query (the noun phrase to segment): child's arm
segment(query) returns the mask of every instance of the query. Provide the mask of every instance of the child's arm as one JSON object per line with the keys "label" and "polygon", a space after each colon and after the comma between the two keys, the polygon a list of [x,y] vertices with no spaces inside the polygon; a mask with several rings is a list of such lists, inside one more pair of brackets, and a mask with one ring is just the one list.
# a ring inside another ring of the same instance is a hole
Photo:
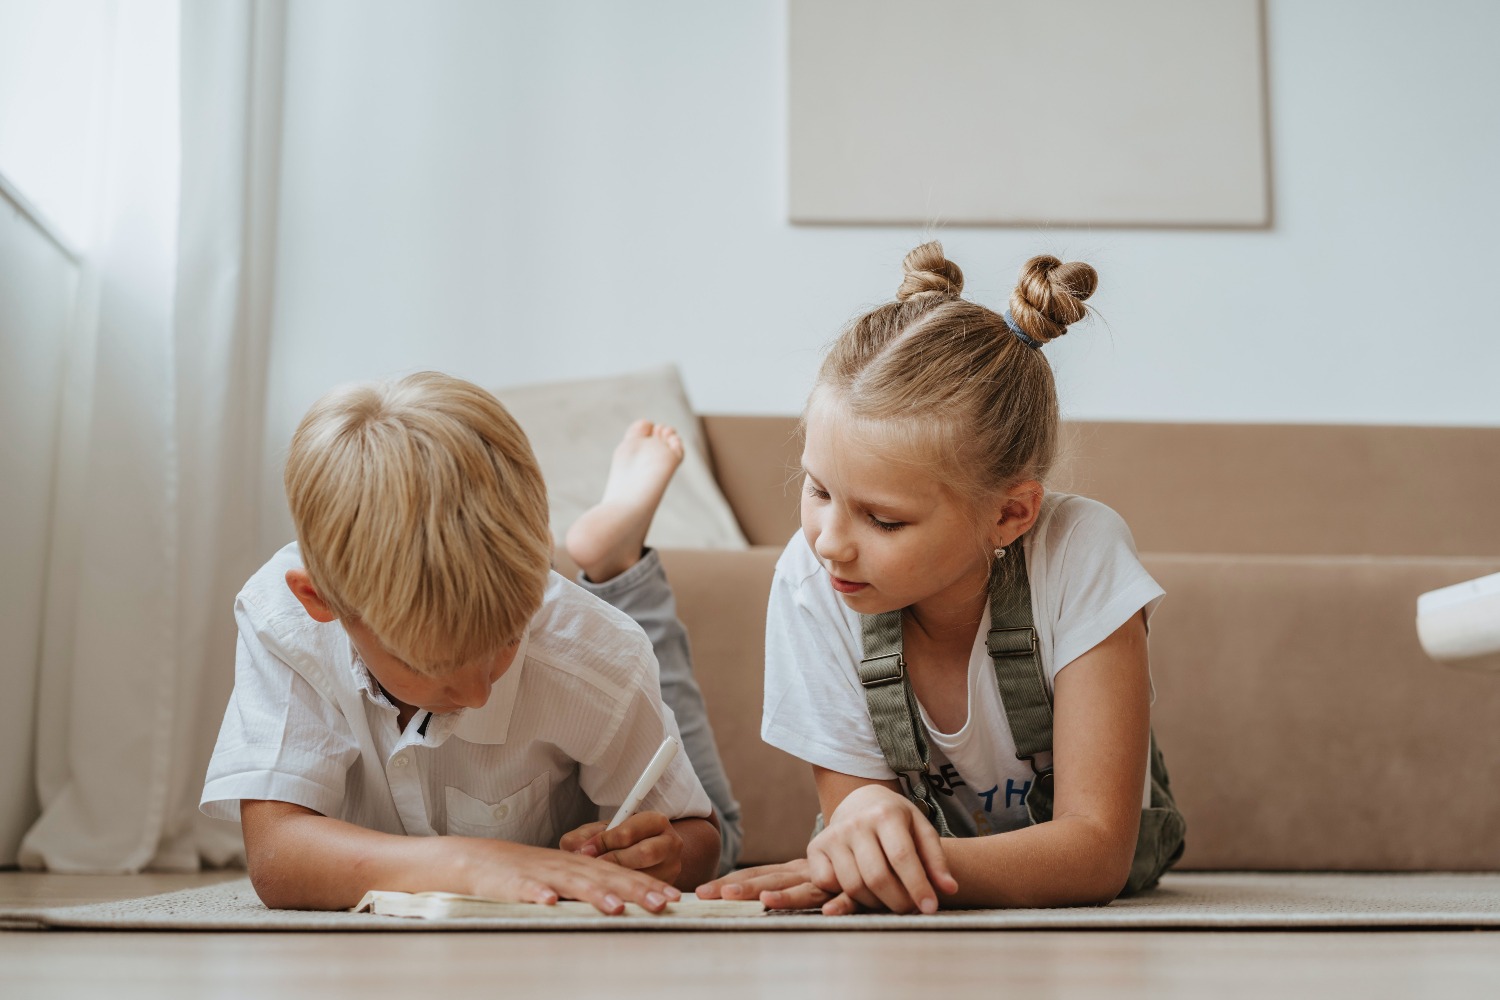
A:
{"label": "child's arm", "polygon": [[[803,909],[822,906],[841,894],[841,871],[864,906],[906,913],[924,907],[934,911],[939,903],[934,882],[950,893],[956,890],[936,831],[899,792],[899,783],[855,777],[814,765],[814,776],[824,814],[829,816],[844,803],[849,802],[837,819],[841,829],[831,835],[826,828],[809,846],[808,858],[739,870],[696,888],[699,898],[757,899],[771,909]],[[861,856],[869,873],[869,884],[859,881],[860,860],[850,853],[830,846],[845,834],[851,811],[862,812],[861,820],[876,832],[876,852],[864,851]],[[892,845],[889,859],[883,846]]]}
{"label": "child's arm", "polygon": [[670,881],[676,887],[683,890],[690,890],[716,874],[718,870],[722,842],[716,813],[711,813],[708,818],[689,818],[676,820],[671,824],[683,841],[681,867],[678,876]]}
{"label": "child's arm", "polygon": [[1138,834],[1149,749],[1150,695],[1144,613],[1135,615],[1110,636],[1059,673],[1055,682],[1054,759],[1055,804],[1053,821],[994,837],[945,842],[946,854],[961,884],[953,902],[961,906],[1047,906],[1107,903],[1118,895],[1128,878]]}
{"label": "child's arm", "polygon": [[604,913],[620,913],[626,900],[656,912],[681,893],[649,875],[579,855],[496,840],[455,836],[409,837],[368,830],[291,803],[267,800],[242,800],[241,813],[250,876],[258,894],[267,907],[291,909],[345,909],[356,904],[367,890],[423,891],[442,890],[504,900],[552,904],[562,897],[585,900]]}
{"label": "child's arm", "polygon": [[589,823],[565,834],[559,844],[560,849],[615,863],[623,867],[642,871],[684,890],[697,886],[717,871],[720,847],[717,816],[671,820],[659,812],[636,813],[613,830],[606,830],[603,822]]}
{"label": "child's arm", "polygon": [[[1057,675],[1054,696],[1054,818],[1050,822],[987,837],[941,839],[942,853],[957,882],[956,892],[938,884],[946,905],[1000,907],[1100,904],[1114,899],[1126,882],[1137,838],[1149,740],[1149,686],[1144,615],[1139,613]],[[919,867],[934,884],[942,872],[920,862],[923,828],[911,824],[912,834],[903,835],[902,810],[917,811],[888,785],[824,771],[819,777],[819,792],[831,825],[808,847],[812,882],[838,895],[824,906],[825,913],[851,913],[860,906],[905,909],[923,888]]]}

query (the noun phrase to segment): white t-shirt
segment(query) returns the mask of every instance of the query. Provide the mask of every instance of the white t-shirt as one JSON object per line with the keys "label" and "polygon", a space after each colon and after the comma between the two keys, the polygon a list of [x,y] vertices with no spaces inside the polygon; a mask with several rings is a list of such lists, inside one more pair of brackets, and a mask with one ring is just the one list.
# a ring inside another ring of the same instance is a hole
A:
{"label": "white t-shirt", "polygon": [[[200,807],[209,817],[238,819],[240,799],[279,799],[377,831],[414,835],[452,834],[500,839],[536,846],[555,846],[563,832],[614,813],[667,734],[679,736],[676,720],[661,701],[656,661],[644,633],[628,617],[553,572],[511,667],[495,685],[486,706],[440,715],[417,711],[403,733],[397,729],[397,708],[385,696],[338,623],[319,623],[310,618],[285,585],[286,570],[302,565],[296,543],[283,548],[251,578],[237,598],[235,613],[239,629],[235,685],[207,776]],[[685,754],[679,754],[640,807],[675,818],[710,815],[711,805]]]}
{"label": "white t-shirt", "polygon": [[[860,617],[842,602],[801,533],[791,539],[776,567],[768,611],[762,739],[810,763],[857,777],[888,780],[897,777],[888,767],[876,737],[856,669],[862,656]],[[1030,582],[1033,616],[1049,692],[1057,673],[1144,608],[1148,619],[1165,593],[1140,564],[1128,526],[1114,511],[1094,500],[1065,494],[1048,494],[1037,522],[1022,540]],[[930,780],[952,829],[963,836],[1018,829],[1030,823],[1023,802],[1034,774],[1029,763],[1018,759],[985,640],[991,622],[987,607],[968,664],[968,719],[956,733],[942,733],[922,711],[931,739]],[[1051,754],[1042,754],[1037,766],[1049,766]],[[1013,547],[1005,559],[1022,555]]]}

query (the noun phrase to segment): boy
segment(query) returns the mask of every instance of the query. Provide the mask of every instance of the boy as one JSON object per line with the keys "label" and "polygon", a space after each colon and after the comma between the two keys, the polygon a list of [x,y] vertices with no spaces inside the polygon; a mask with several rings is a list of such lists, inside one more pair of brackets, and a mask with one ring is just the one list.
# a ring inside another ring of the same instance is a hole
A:
{"label": "boy", "polygon": [[274,908],[346,908],[371,889],[438,890],[541,903],[576,897],[614,914],[629,900],[655,911],[716,871],[720,849],[717,818],[687,758],[679,754],[633,818],[605,834],[598,820],[612,814],[663,739],[678,728],[661,698],[650,644],[631,620],[551,573],[545,489],[525,436],[495,398],[467,381],[423,372],[392,383],[336,389],[313,406],[294,435],[284,477],[298,537],[249,580],[236,603],[239,638],[235,688],[206,781],[201,808],[210,816],[242,820],[251,878],[263,902]]}

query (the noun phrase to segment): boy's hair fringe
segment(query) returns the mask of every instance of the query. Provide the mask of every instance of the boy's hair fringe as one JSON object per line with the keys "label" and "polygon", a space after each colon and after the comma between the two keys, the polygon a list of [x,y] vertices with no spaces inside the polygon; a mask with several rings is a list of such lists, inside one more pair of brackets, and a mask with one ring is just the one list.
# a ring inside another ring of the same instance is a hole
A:
{"label": "boy's hair fringe", "polygon": [[493,395],[472,383],[436,372],[420,372],[395,381],[344,386],[327,393],[307,412],[292,438],[284,479],[304,565],[319,595],[339,617],[364,622],[390,652],[421,673],[434,676],[493,653],[518,639],[540,606],[552,556],[547,501],[542,474],[522,429]]}

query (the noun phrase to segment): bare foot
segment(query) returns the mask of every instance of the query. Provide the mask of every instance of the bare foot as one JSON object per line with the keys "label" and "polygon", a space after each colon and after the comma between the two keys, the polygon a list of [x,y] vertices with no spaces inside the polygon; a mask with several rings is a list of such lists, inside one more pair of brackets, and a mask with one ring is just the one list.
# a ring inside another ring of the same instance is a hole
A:
{"label": "bare foot", "polygon": [[602,500],[579,517],[565,534],[564,549],[591,582],[602,583],[624,572],[640,560],[648,528],[670,480],[684,456],[684,446],[675,429],[640,419],[631,425],[615,450]]}

